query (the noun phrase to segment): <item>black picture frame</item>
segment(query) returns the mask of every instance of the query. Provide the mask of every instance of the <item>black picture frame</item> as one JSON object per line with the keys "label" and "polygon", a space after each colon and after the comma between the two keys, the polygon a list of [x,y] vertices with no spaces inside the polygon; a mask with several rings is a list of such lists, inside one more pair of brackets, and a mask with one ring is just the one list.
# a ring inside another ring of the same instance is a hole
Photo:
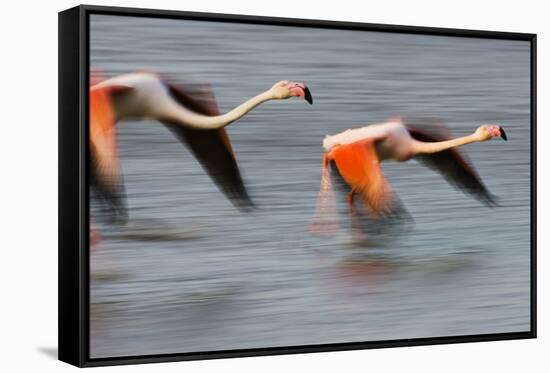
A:
{"label": "black picture frame", "polygon": [[[250,16],[114,7],[81,5],[59,13],[59,103],[59,303],[59,360],[81,367],[240,357],[409,346],[504,340],[535,338],[537,325],[536,302],[536,111],[536,48],[537,38],[536,34],[389,25],[317,20]],[[89,190],[88,107],[89,77],[89,17],[93,14],[210,21],[347,30],[450,36],[473,38],[519,40],[530,42],[531,50],[531,263],[531,321],[530,330],[525,332],[410,339],[265,348],[106,358],[89,358],[89,244],[88,240],[89,222],[88,212]]]}

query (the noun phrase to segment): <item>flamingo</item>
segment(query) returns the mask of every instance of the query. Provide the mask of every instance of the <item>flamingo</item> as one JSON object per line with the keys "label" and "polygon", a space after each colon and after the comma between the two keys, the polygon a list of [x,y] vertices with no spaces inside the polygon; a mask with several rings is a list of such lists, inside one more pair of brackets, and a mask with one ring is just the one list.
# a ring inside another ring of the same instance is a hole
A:
{"label": "flamingo", "polygon": [[469,135],[452,139],[446,127],[436,120],[395,117],[382,123],[369,125],[365,127],[347,130],[331,136],[326,136],[323,141],[324,152],[322,162],[321,184],[314,217],[309,227],[310,232],[317,234],[333,234],[339,225],[336,215],[336,203],[330,175],[329,165],[333,164],[349,190],[347,196],[347,200],[352,226],[357,226],[357,212],[354,205],[354,197],[360,195],[367,216],[377,219],[398,214],[401,207],[390,184],[384,176],[380,165],[382,161],[389,160],[404,162],[412,158],[439,172],[449,183],[471,195],[486,205],[491,206],[497,205],[495,199],[489,192],[475,171],[458,148],[467,144],[486,141],[499,136],[507,142],[507,136],[503,128],[496,124],[483,124]]}
{"label": "flamingo", "polygon": [[125,222],[127,218],[124,190],[117,150],[115,125],[118,121],[126,119],[154,119],[165,125],[175,136],[178,140],[187,145],[208,174],[221,190],[237,208],[247,211],[252,208],[253,204],[242,181],[230,141],[224,127],[234,122],[259,105],[270,100],[280,100],[292,97],[300,97],[313,104],[312,96],[307,86],[302,83],[287,81],[280,81],[267,90],[251,98],[225,114],[220,114],[210,89],[204,86],[180,86],[156,74],[147,72],[136,72],[113,77],[102,81],[92,80],[89,103],[90,123],[91,184],[99,197],[104,200],[114,221]]}

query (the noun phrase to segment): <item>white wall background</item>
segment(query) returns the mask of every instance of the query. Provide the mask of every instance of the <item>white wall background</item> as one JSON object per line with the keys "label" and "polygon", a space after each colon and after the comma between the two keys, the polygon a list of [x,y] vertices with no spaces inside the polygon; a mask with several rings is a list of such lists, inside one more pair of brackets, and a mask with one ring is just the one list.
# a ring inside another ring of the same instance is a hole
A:
{"label": "white wall background", "polygon": [[[57,340],[57,12],[78,4],[74,1],[40,2],[12,1],[2,3],[0,43],[0,119],[0,228],[0,367],[3,372],[32,371],[68,371],[73,368],[55,359]],[[112,5],[226,13],[443,27],[538,33],[538,61],[539,213],[538,260],[539,338],[535,340],[481,343],[237,359],[103,368],[116,371],[149,372],[181,371],[196,372],[239,371],[248,372],[315,371],[326,372],[405,371],[410,372],[547,371],[550,366],[548,328],[549,297],[547,292],[549,280],[547,245],[549,241],[545,212],[550,200],[544,193],[549,187],[546,165],[550,160],[549,150],[543,145],[548,134],[549,98],[548,85],[550,62],[550,24],[544,1],[495,1],[465,0],[449,2],[433,0],[365,1],[340,0],[329,2],[299,0],[255,1],[251,0],[113,1],[93,1],[98,5]]]}

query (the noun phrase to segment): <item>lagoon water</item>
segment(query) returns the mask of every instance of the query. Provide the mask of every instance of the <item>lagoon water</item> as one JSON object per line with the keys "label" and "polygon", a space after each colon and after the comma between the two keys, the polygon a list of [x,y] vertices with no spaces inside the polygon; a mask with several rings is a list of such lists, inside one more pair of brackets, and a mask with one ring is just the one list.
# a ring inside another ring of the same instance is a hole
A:
{"label": "lagoon water", "polygon": [[[92,15],[91,20],[91,67],[109,76],[144,69],[211,83],[222,113],[283,79],[306,82],[313,93],[314,106],[297,99],[265,103],[228,128],[241,171],[258,209],[251,214],[241,213],[222,195],[189,152],[161,125],[148,121],[119,123],[118,139],[131,219],[126,227],[98,226],[103,241],[91,251],[90,327],[91,357],[172,353],[327,343],[528,331],[530,323],[530,51],[528,42],[396,34]],[[482,123],[497,122],[505,128],[510,140],[468,145],[464,150],[491,192],[499,198],[500,207],[488,208],[447,184],[438,174],[413,161],[383,164],[384,171],[415,222],[404,229],[381,233],[367,246],[353,237],[345,220],[334,238],[316,238],[304,231],[312,216],[319,186],[323,136],[406,113],[418,113],[444,118],[454,135],[466,135]]]}

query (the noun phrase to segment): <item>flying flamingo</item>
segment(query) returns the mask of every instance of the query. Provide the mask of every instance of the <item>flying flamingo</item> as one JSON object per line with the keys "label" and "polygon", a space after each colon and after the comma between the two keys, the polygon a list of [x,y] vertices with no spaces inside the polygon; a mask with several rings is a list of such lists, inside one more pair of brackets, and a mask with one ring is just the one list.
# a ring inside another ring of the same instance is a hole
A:
{"label": "flying flamingo", "polygon": [[310,91],[304,84],[287,81],[280,81],[267,90],[251,98],[225,114],[220,114],[211,91],[208,87],[195,85],[179,86],[153,73],[137,72],[118,76],[101,81],[92,79],[90,94],[90,130],[91,184],[96,192],[107,204],[113,220],[124,222],[127,218],[124,192],[117,151],[115,126],[117,121],[127,119],[155,119],[170,129],[177,139],[188,146],[193,154],[213,180],[235,206],[243,210],[248,210],[253,206],[242,180],[230,142],[224,127],[236,121],[257,106],[267,101],[285,99],[292,97],[303,97],[309,104],[313,103]]}
{"label": "flying flamingo", "polygon": [[362,198],[364,209],[368,217],[380,218],[397,214],[400,207],[397,199],[389,183],[383,175],[380,163],[385,160],[405,161],[414,158],[442,174],[449,183],[463,190],[487,205],[493,207],[496,203],[494,197],[490,194],[473,168],[457,148],[470,143],[486,141],[494,137],[501,137],[507,141],[506,133],[501,126],[494,124],[481,125],[474,133],[467,136],[452,139],[446,127],[435,120],[416,120],[399,117],[389,119],[385,122],[355,129],[351,129],[332,136],[326,136],[323,142],[324,152],[322,163],[321,185],[314,218],[309,228],[310,232],[320,234],[332,234],[338,227],[338,220],[336,216],[336,204],[328,164],[333,163],[344,182],[349,188],[347,199],[352,225],[357,226],[357,212],[354,205],[354,198],[357,194]]}

